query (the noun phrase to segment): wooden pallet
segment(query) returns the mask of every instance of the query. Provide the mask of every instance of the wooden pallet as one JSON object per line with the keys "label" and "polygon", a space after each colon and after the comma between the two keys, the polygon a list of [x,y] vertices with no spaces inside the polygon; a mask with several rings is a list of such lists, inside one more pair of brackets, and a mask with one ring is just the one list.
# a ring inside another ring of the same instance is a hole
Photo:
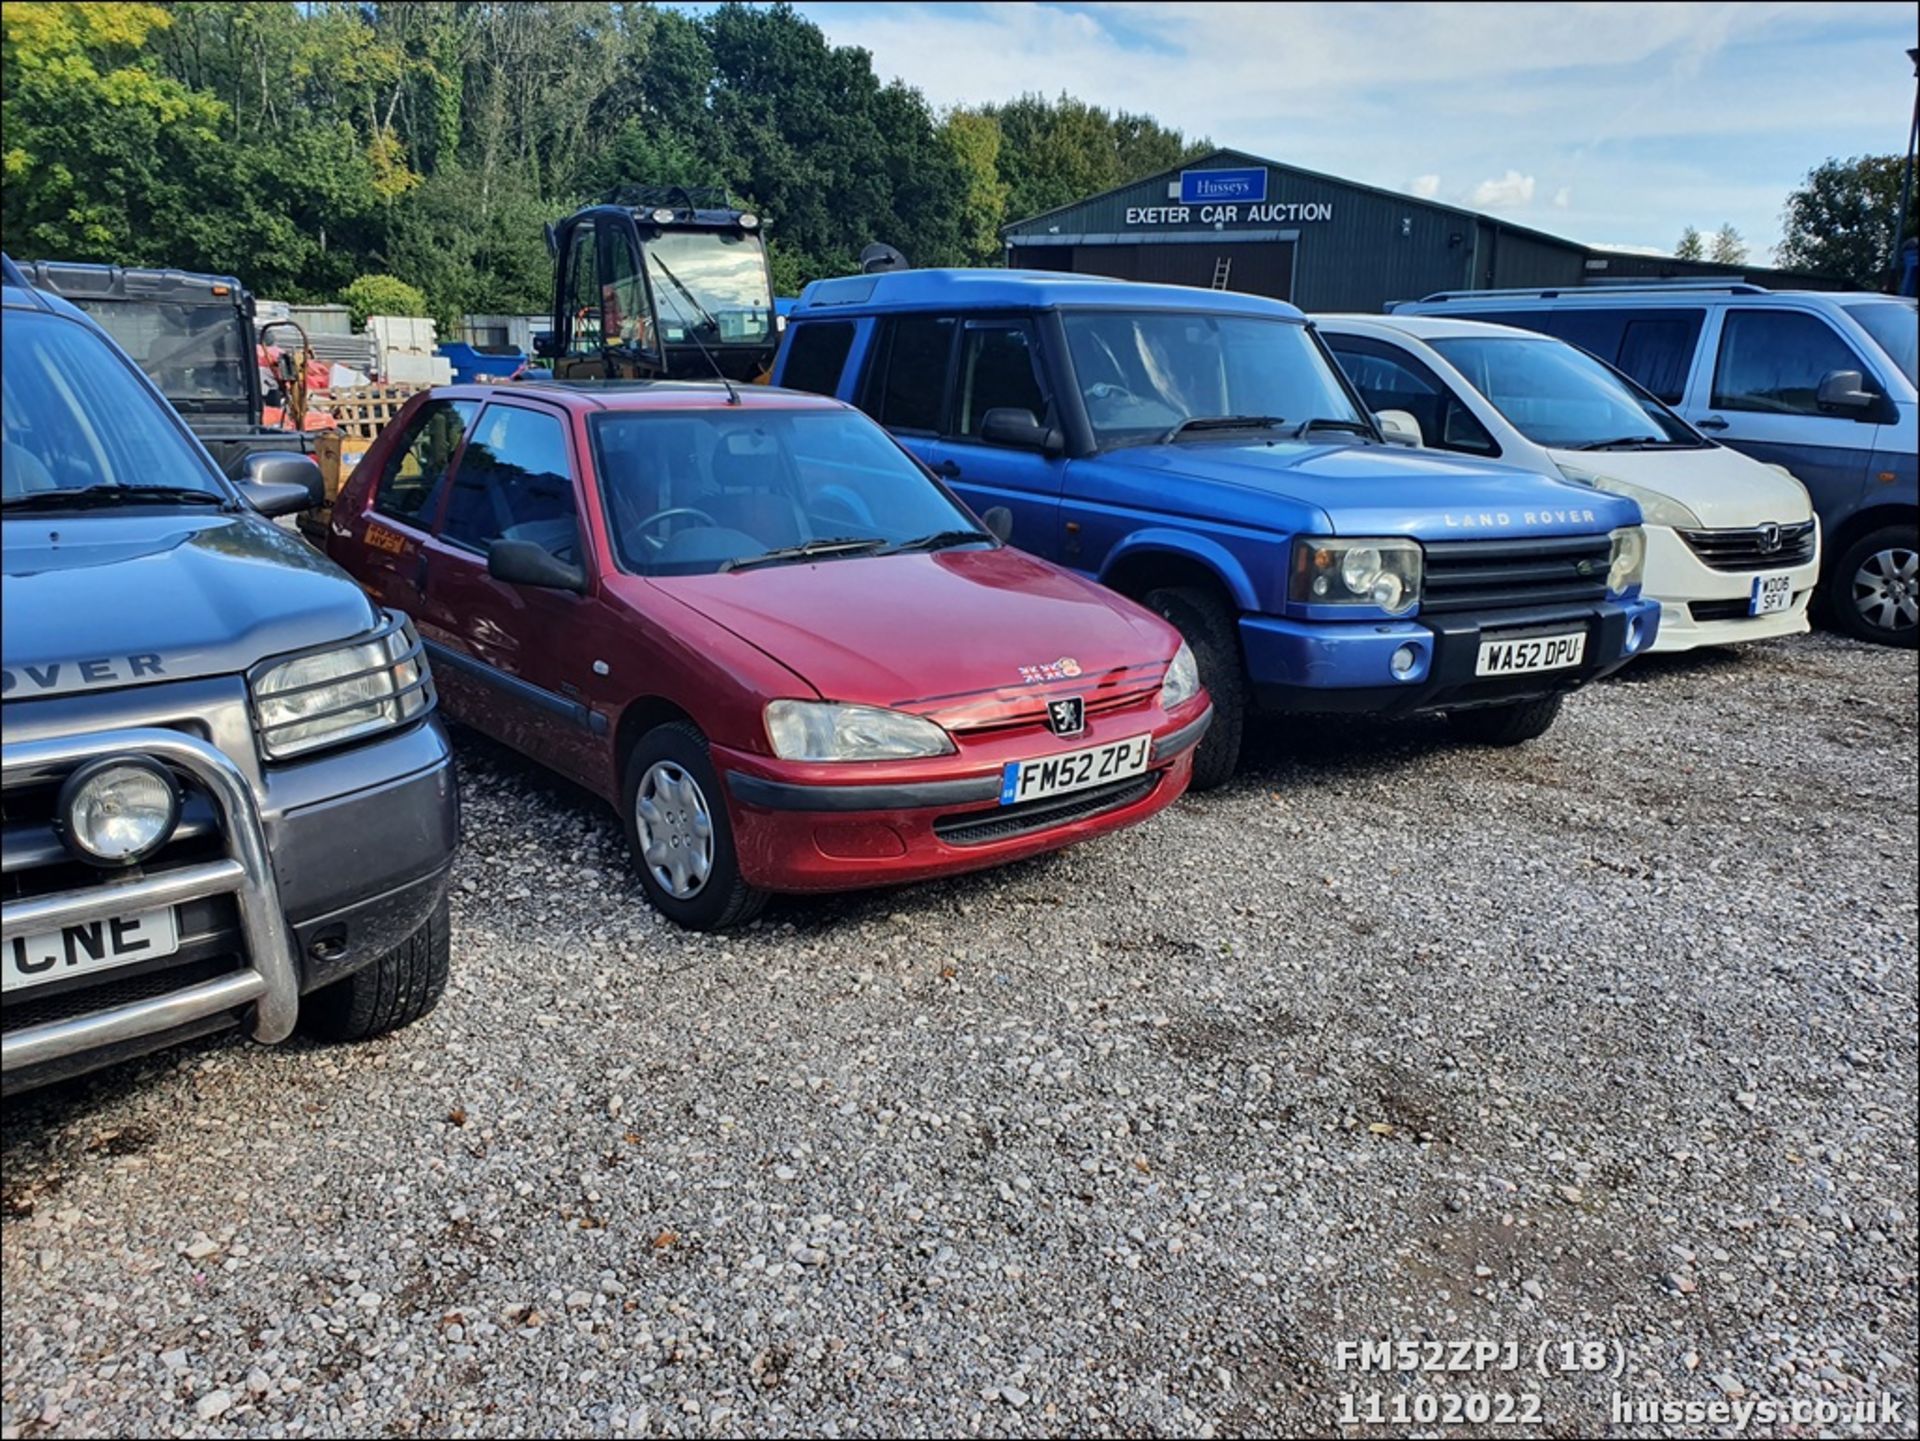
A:
{"label": "wooden pallet", "polygon": [[315,400],[334,416],[337,428],[343,437],[366,440],[374,439],[411,397],[427,387],[423,385],[401,384],[375,384],[331,391]]}

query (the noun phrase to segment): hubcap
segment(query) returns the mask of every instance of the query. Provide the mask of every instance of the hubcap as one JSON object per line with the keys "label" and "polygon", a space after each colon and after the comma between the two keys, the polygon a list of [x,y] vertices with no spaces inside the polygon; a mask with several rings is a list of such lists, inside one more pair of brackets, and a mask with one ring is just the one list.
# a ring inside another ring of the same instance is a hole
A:
{"label": "hubcap", "polygon": [[636,821],[644,862],[657,883],[675,900],[688,900],[699,894],[711,874],[714,851],[712,815],[701,787],[684,768],[667,760],[651,765],[641,780],[636,799]]}
{"label": "hubcap", "polygon": [[1909,628],[1920,622],[1920,553],[1906,547],[1895,547],[1873,553],[1866,558],[1853,577],[1854,601],[1859,612],[1868,623],[1878,628],[1890,630]]}

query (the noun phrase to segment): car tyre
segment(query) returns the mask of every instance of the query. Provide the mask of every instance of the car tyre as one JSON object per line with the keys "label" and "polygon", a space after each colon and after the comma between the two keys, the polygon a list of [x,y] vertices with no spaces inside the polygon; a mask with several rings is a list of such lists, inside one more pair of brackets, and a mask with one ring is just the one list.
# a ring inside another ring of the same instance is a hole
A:
{"label": "car tyre", "polygon": [[[690,930],[713,931],[742,926],[760,915],[769,894],[748,884],[741,874],[722,786],[705,737],[691,722],[677,721],[659,725],[638,738],[629,753],[624,773],[623,813],[633,864],[651,904],[670,921]],[[646,826],[656,827],[651,860]]]}
{"label": "car tyre", "polygon": [[372,963],[306,997],[301,1007],[301,1024],[308,1033],[326,1042],[353,1042],[367,1040],[411,1024],[432,1010],[443,994],[448,979],[450,959],[449,902],[443,895],[430,916],[405,940]]}
{"label": "car tyre", "polygon": [[1868,533],[1846,549],[1826,574],[1827,610],[1836,628],[1844,634],[1865,642],[1913,649],[1920,638],[1920,541],[1912,528],[1893,524]]}
{"label": "car tyre", "polygon": [[1564,696],[1557,694],[1541,699],[1524,702],[1449,712],[1448,719],[1454,730],[1464,739],[1477,744],[1502,747],[1513,746],[1535,739],[1546,733],[1560,714]]}
{"label": "car tyre", "polygon": [[1151,590],[1142,602],[1173,625],[1182,635],[1194,655],[1199,678],[1213,700],[1213,721],[1194,754],[1189,789],[1195,793],[1219,787],[1234,774],[1239,761],[1248,706],[1248,687],[1239,643],[1236,614],[1217,593],[1195,587],[1173,587]]}

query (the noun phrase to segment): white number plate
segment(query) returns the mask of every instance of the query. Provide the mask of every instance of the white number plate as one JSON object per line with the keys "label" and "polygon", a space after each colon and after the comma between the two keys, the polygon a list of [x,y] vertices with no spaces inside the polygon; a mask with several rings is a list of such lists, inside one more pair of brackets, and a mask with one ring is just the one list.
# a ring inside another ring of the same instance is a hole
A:
{"label": "white number plate", "polygon": [[1477,660],[1476,675],[1484,678],[1545,671],[1577,666],[1583,661],[1586,634],[1582,631],[1569,634],[1510,640],[1486,640],[1481,643]]}
{"label": "white number plate", "polygon": [[1000,804],[1009,805],[1067,793],[1138,775],[1146,771],[1151,748],[1151,736],[1144,735],[1040,759],[1007,763],[1003,771]]}
{"label": "white number plate", "polygon": [[4,944],[4,971],[0,975],[0,989],[8,992],[80,974],[96,972],[171,954],[180,948],[175,911],[170,907],[132,915],[72,925],[56,932],[5,937]]}
{"label": "white number plate", "polygon": [[1792,603],[1791,573],[1755,576],[1750,599],[1750,615],[1757,616],[1783,612],[1789,609]]}

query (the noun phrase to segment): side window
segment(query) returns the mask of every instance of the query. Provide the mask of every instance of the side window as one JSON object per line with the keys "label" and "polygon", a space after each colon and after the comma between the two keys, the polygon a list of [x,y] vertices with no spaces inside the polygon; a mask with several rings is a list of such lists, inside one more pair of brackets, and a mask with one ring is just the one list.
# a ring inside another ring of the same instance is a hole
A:
{"label": "side window", "polygon": [[1704,310],[1637,311],[1627,315],[1616,357],[1602,356],[1664,402],[1677,405],[1682,399],[1705,314]]}
{"label": "side window", "polygon": [[579,561],[575,500],[564,423],[553,413],[494,403],[479,417],[456,472],[442,534],[449,541],[483,552],[493,539],[529,540],[569,563]]}
{"label": "side window", "polygon": [[378,480],[373,507],[385,516],[423,528],[430,528],[439,508],[439,498],[454,454],[480,405],[476,400],[436,400],[424,406],[387,462]]}
{"label": "side window", "polygon": [[1387,343],[1359,337],[1324,336],[1339,363],[1362,396],[1370,411],[1401,410],[1413,415],[1420,425],[1425,446],[1496,457],[1501,452],[1490,434],[1445,382],[1421,361]]}
{"label": "side window", "polygon": [[788,351],[780,381],[784,387],[830,396],[836,394],[841,374],[853,342],[855,327],[851,321],[834,322],[805,322],[795,326],[787,342]]}
{"label": "side window", "polygon": [[619,225],[608,223],[603,237],[607,242],[605,277],[600,289],[601,297],[602,333],[610,343],[628,349],[651,351],[655,348],[644,282],[639,272],[637,251],[631,239]]}
{"label": "side window", "polygon": [[954,434],[969,437],[977,435],[986,412],[1001,407],[1024,409],[1043,422],[1048,415],[1048,400],[1037,374],[1035,348],[1030,330],[1022,324],[969,324],[963,333]]}
{"label": "side window", "polygon": [[568,304],[570,323],[568,355],[577,357],[596,356],[601,348],[604,318],[604,303],[600,284],[595,225],[587,222],[575,226],[569,234]]}
{"label": "side window", "polygon": [[938,434],[945,404],[952,340],[956,323],[952,318],[905,316],[886,321],[876,363],[869,377],[867,401],[862,407],[890,429],[927,434]]}
{"label": "side window", "polygon": [[1871,385],[1871,372],[1824,320],[1806,313],[1782,310],[1729,309],[1724,316],[1711,399],[1714,408],[1753,412],[1819,415],[1816,394],[1821,379],[1832,370],[1860,370]]}

